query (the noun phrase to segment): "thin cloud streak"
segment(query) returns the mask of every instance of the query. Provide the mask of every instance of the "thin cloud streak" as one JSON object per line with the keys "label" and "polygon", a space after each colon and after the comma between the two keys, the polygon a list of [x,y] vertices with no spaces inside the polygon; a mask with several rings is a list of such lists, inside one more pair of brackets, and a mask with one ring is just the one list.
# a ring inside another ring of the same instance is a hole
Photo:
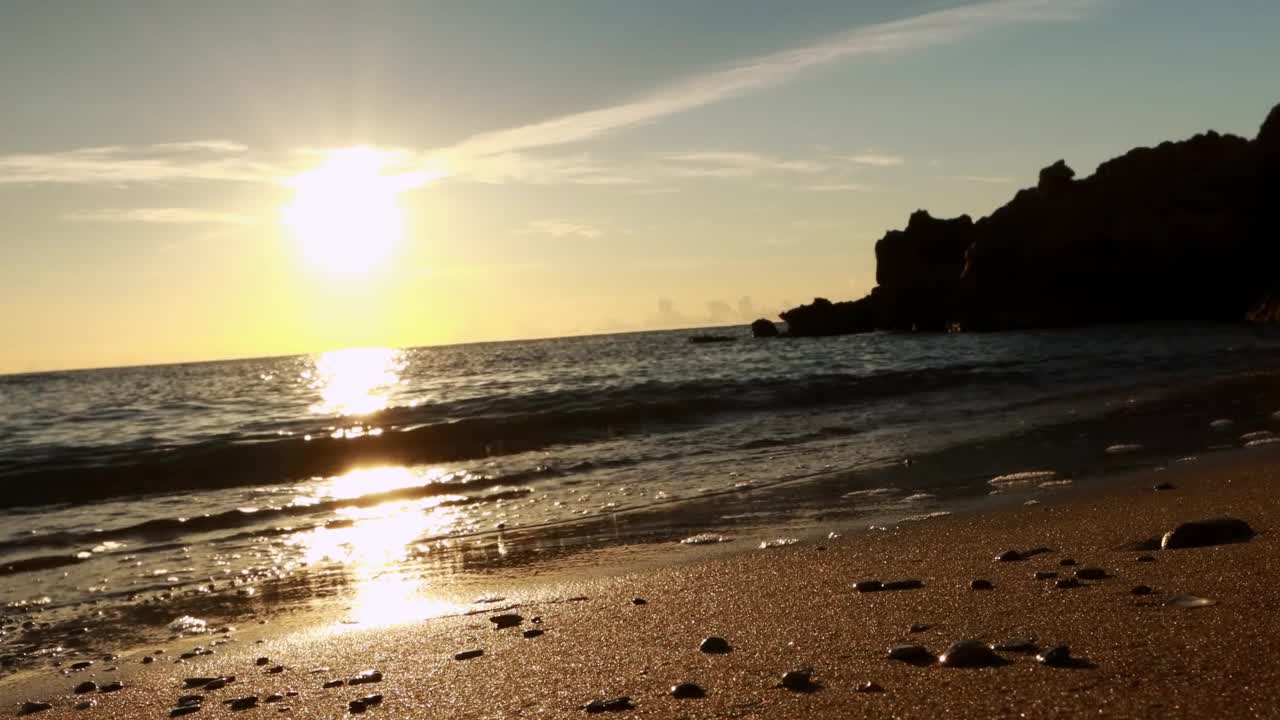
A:
{"label": "thin cloud streak", "polygon": [[703,151],[667,154],[661,158],[672,167],[672,173],[680,177],[698,177],[731,178],[753,177],[765,172],[778,172],[808,174],[819,173],[828,169],[825,164],[811,161],[783,160],[759,154],[747,152]]}
{"label": "thin cloud streak", "polygon": [[251,216],[187,208],[134,208],[130,209],[103,209],[70,213],[63,216],[65,220],[75,222],[108,223],[175,224],[180,225],[247,225],[256,223],[256,219]]}
{"label": "thin cloud streak", "polygon": [[602,229],[584,222],[566,219],[548,219],[529,222],[517,230],[517,234],[526,235],[547,235],[558,238],[568,238],[573,237],[591,240],[598,239],[605,234]]}
{"label": "thin cloud streak", "polygon": [[168,143],[138,147],[108,146],[39,154],[14,154],[0,157],[0,184],[94,184],[107,183],[122,184],[196,180],[240,182],[273,182],[286,171],[283,165],[252,160],[241,156],[244,146],[226,141],[195,141],[184,143]]}
{"label": "thin cloud streak", "polygon": [[869,153],[852,156],[850,161],[858,165],[863,165],[877,167],[893,167],[902,165],[905,161],[901,156]]}
{"label": "thin cloud streak", "polygon": [[991,0],[978,4],[939,11],[900,20],[849,30],[810,46],[773,53],[742,62],[730,67],[694,76],[619,105],[580,112],[532,124],[475,135],[451,147],[432,153],[446,165],[464,173],[467,159],[577,143],[780,84],[804,70],[855,56],[912,50],[957,40],[983,30],[1023,22],[1077,19],[1102,0]]}

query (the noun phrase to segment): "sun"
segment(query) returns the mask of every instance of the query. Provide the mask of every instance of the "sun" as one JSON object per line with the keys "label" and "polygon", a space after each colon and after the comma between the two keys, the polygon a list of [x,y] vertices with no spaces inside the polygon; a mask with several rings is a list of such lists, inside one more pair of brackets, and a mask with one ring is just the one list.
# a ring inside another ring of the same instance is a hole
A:
{"label": "sun", "polygon": [[402,191],[416,183],[411,173],[390,174],[396,157],[391,153],[367,147],[354,147],[327,151],[325,161],[317,168],[285,181],[295,191],[292,200],[282,211],[282,222],[298,244],[306,261],[315,268],[334,273],[365,273],[386,260],[404,238],[404,221],[399,196]]}

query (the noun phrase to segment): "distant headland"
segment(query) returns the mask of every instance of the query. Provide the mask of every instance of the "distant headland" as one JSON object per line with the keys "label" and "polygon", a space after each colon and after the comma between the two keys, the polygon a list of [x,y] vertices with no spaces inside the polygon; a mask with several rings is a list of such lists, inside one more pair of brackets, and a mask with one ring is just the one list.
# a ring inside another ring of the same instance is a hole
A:
{"label": "distant headland", "polygon": [[[1280,321],[1280,108],[1278,104],[1269,114],[1254,141],[1210,131],[1179,142],[1165,142],[1153,148],[1137,148],[1101,164],[1092,176],[1080,180],[1062,159],[1040,171],[1038,186],[1019,191],[1011,201],[975,223],[968,215],[938,220],[922,209],[912,213],[904,230],[890,230],[875,244],[877,287],[859,301],[833,302],[823,298],[780,313],[790,336],[821,336],[881,330],[910,331],[986,331],[1148,321]],[[751,326],[758,337],[779,334],[771,321],[762,319]]]}

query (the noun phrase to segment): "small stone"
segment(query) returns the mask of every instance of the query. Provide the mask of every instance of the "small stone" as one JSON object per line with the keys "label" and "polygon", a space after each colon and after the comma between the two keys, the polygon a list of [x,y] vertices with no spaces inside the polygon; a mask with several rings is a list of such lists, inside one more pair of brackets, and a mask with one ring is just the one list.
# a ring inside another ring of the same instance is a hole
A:
{"label": "small stone", "polygon": [[278,665],[268,669],[266,672],[269,674],[278,674],[283,673],[285,669],[283,666]]}
{"label": "small stone", "polygon": [[1177,607],[1191,609],[1195,608],[1208,607],[1217,604],[1217,600],[1185,594],[1180,594],[1172,597],[1165,601],[1165,605],[1171,607]]}
{"label": "small stone", "polygon": [[180,696],[177,700],[177,705],[180,706],[197,705],[202,703],[205,697],[201,695],[196,695],[186,695]]}
{"label": "small stone", "polygon": [[18,715],[26,715],[46,711],[52,709],[53,705],[47,702],[35,701],[27,701],[22,704],[19,711]]}
{"label": "small stone", "polygon": [[977,591],[993,590],[994,586],[991,581],[984,579],[976,579],[970,582],[970,589]]}
{"label": "small stone", "polygon": [[228,680],[224,678],[216,678],[204,685],[203,688],[208,691],[215,691],[223,688],[228,684]]}
{"label": "small stone", "polygon": [[1247,522],[1235,518],[1225,517],[1216,519],[1183,523],[1163,535],[1161,542],[1161,549],[1173,549],[1208,546],[1248,541],[1255,533]]}
{"label": "small stone", "polygon": [[925,647],[915,644],[900,643],[892,645],[889,650],[887,657],[892,660],[896,660],[914,664],[926,664],[934,662],[936,658]]}
{"label": "small stone", "polygon": [[96,683],[92,681],[87,681],[82,683],[81,683],[74,688],[74,693],[79,694],[94,692],[98,687]]}
{"label": "small stone", "polygon": [[1166,482],[1162,482],[1157,484],[1153,486],[1153,490],[1158,491],[1166,491],[1175,489],[1175,486],[1170,483]]}
{"label": "small stone", "polygon": [[530,619],[531,623],[535,624],[539,624],[543,621],[542,620],[541,616],[535,616]]}
{"label": "small stone", "polygon": [[780,686],[789,690],[797,692],[807,692],[817,689],[812,679],[812,673],[808,670],[787,671],[782,677],[780,682]]}
{"label": "small stone", "polygon": [[270,695],[265,698],[265,703],[274,703],[283,701],[285,698],[285,696],[281,694],[276,693]]}
{"label": "small stone", "polygon": [[670,688],[670,694],[673,698],[680,699],[699,699],[705,697],[706,693],[702,687],[694,683],[690,683],[686,682],[675,685]]}
{"label": "small stone", "polygon": [[344,686],[346,681],[339,679],[326,682],[322,685],[322,688],[326,689]]}
{"label": "small stone", "polygon": [[952,644],[939,659],[940,664],[946,667],[965,668],[986,667],[1004,664],[1006,662],[995,653],[988,644],[977,640],[962,640]]}
{"label": "small stone", "polygon": [[584,710],[588,713],[593,713],[614,712],[635,709],[629,697],[624,697],[600,700],[594,700],[584,706]]}
{"label": "small stone", "polygon": [[997,562],[1014,562],[1024,560],[1023,554],[1015,550],[1006,550],[998,554],[993,558]]}
{"label": "small stone", "polygon": [[896,591],[918,589],[925,587],[923,582],[917,579],[908,579],[904,580],[900,580],[883,583],[882,590],[889,591]]}
{"label": "small stone", "polygon": [[258,657],[255,661],[255,665],[260,666],[264,666],[270,663],[270,659],[264,656],[262,657]]}
{"label": "small stone", "polygon": [[724,638],[715,636],[709,636],[701,641],[699,648],[701,652],[711,654],[722,654],[730,652],[730,645]]}
{"label": "small stone", "polygon": [[219,679],[220,678],[208,677],[191,677],[183,680],[184,687],[189,688],[203,687]]}
{"label": "small stone", "polygon": [[1065,645],[1060,645],[1047,649],[1036,656],[1036,661],[1043,665],[1059,667],[1074,664],[1075,660],[1071,656],[1069,647]]}
{"label": "small stone", "polygon": [[858,592],[862,593],[879,591],[883,589],[883,584],[878,580],[864,580],[853,583],[852,587]]}
{"label": "small stone", "polygon": [[1078,579],[1072,578],[1065,578],[1059,579],[1055,582],[1055,587],[1058,589],[1069,589],[1078,588],[1082,586]]}
{"label": "small stone", "polygon": [[1144,585],[1139,585],[1130,590],[1131,594],[1141,596],[1146,595],[1150,595],[1153,589],[1148,586]]}
{"label": "small stone", "polygon": [[377,670],[368,670],[358,674],[354,677],[348,680],[348,685],[356,685],[373,683],[377,683],[383,681],[383,674]]}
{"label": "small stone", "polygon": [[538,629],[529,629],[522,632],[522,636],[527,639],[530,639],[538,637],[544,634],[545,631]]}
{"label": "small stone", "polygon": [[97,705],[96,700],[89,699],[78,702],[74,707],[77,711],[82,711],[91,709]]}
{"label": "small stone", "polygon": [[119,681],[114,681],[101,687],[99,693],[113,693],[121,690],[125,687],[123,683]]}
{"label": "small stone", "polygon": [[1075,566],[1078,562],[1072,558],[1065,558],[1059,561],[1059,565],[1064,567],[1068,567]]}
{"label": "small stone", "polygon": [[927,624],[914,624],[909,627],[908,632],[911,634],[915,634],[927,631],[931,626]]}
{"label": "small stone", "polygon": [[992,646],[992,649],[999,652],[1007,652],[1031,654],[1036,652],[1038,648],[1034,642],[1027,640],[1011,640],[997,643]]}
{"label": "small stone", "polygon": [[523,623],[524,618],[517,614],[500,614],[489,618],[489,621],[495,625],[495,629],[502,629],[517,626]]}
{"label": "small stone", "polygon": [[884,691],[883,687],[872,681],[868,681],[863,683],[862,683],[855,688],[856,692],[863,693],[879,693]]}
{"label": "small stone", "polygon": [[172,709],[169,714],[170,717],[179,717],[198,712],[202,709],[200,705],[189,705],[187,706],[180,706]]}
{"label": "small stone", "polygon": [[1146,563],[1155,562],[1155,558],[1150,555],[1142,555],[1136,558],[1136,562],[1142,563]]}
{"label": "small stone", "polygon": [[224,701],[232,711],[241,711],[250,709],[256,707],[258,703],[258,696],[247,696],[243,697]]}
{"label": "small stone", "polygon": [[141,661],[142,664],[151,664],[155,662],[154,657],[150,656],[144,656]]}
{"label": "small stone", "polygon": [[452,657],[457,661],[463,661],[479,657],[484,654],[484,650],[480,649],[462,651],[457,653]]}
{"label": "small stone", "polygon": [[88,668],[94,665],[94,661],[80,661],[68,666],[73,671],[80,671]]}
{"label": "small stone", "polygon": [[638,606],[645,605],[648,603],[645,599],[636,597],[632,599],[631,604]]}
{"label": "small stone", "polygon": [[1085,580],[1100,580],[1108,577],[1104,569],[1096,567],[1086,567],[1077,569],[1073,575],[1078,579]]}
{"label": "small stone", "polygon": [[1058,573],[1054,571],[1036,571],[1033,577],[1037,580],[1041,580],[1054,579],[1058,577]]}

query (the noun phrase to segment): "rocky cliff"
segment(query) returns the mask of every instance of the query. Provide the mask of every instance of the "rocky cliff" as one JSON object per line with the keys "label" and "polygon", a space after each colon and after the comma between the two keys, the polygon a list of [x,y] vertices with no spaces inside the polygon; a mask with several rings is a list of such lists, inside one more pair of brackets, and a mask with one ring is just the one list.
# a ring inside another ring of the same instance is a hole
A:
{"label": "rocky cliff", "polygon": [[1080,180],[1063,160],[1042,170],[1036,187],[1020,190],[1010,202],[975,223],[967,216],[937,220],[921,209],[911,216],[905,229],[889,231],[876,245],[877,287],[861,301],[831,303],[824,299],[781,313],[791,335],[824,335],[875,330],[991,330],[1153,320],[1235,321],[1280,318],[1280,218],[1272,207],[1280,200],[1280,108],[1274,108],[1253,141],[1209,131],[1186,140],[1137,149],[1101,164],[1092,176]]}

